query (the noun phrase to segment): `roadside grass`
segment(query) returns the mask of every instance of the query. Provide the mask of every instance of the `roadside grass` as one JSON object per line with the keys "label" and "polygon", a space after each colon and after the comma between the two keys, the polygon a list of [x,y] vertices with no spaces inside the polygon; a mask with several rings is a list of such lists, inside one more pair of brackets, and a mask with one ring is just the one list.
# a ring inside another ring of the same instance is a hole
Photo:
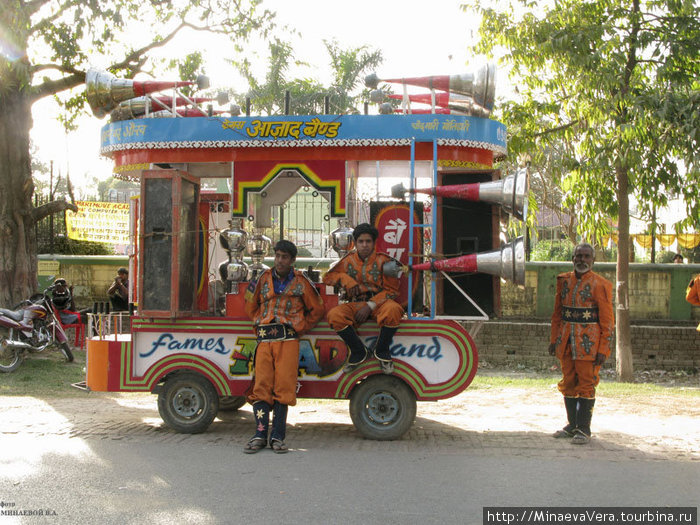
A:
{"label": "roadside grass", "polygon": [[73,351],[75,359],[72,363],[68,363],[60,352],[56,350],[43,354],[31,355],[23,361],[19,368],[11,373],[0,373],[0,395],[5,396],[60,397],[71,397],[84,396],[85,392],[71,386],[71,384],[85,381],[85,351],[74,348]]}
{"label": "roadside grass", "polygon": [[[662,383],[642,382],[628,383],[620,382],[610,379],[602,378],[596,392],[611,397],[661,395],[675,395],[691,397],[700,397],[700,380],[697,379],[690,384],[672,384],[667,381]],[[513,374],[506,371],[490,370],[488,375],[477,374],[468,389],[491,389],[512,388],[543,389],[547,390],[552,388],[556,389],[556,385],[561,378],[560,374],[547,374],[535,372],[530,373],[520,372]],[[687,376],[681,374],[680,379],[685,379]]]}
{"label": "roadside grass", "polygon": [[[85,351],[74,348],[75,362],[67,363],[58,351],[29,356],[14,373],[0,374],[0,396],[67,397],[78,397],[85,396],[86,392],[70,386],[85,380]],[[700,377],[679,373],[669,373],[663,382],[650,382],[622,383],[603,377],[598,388],[600,394],[613,397],[661,395],[670,395],[696,398],[700,398]],[[514,388],[545,390],[555,389],[560,377],[557,373],[491,369],[478,372],[468,389],[475,390]],[[336,400],[305,399],[305,404],[323,403]]]}

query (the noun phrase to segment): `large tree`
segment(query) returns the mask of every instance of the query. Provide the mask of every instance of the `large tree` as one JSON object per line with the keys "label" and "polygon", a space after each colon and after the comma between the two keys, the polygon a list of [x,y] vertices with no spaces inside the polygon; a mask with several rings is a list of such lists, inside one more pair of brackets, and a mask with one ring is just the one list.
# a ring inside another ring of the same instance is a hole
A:
{"label": "large tree", "polygon": [[[44,97],[59,95],[66,111],[64,121],[70,124],[72,116],[85,109],[83,90],[72,90],[84,82],[89,61],[97,59],[107,64],[110,72],[129,79],[139,72],[154,68],[153,51],[166,45],[185,29],[216,32],[227,35],[234,44],[255,31],[266,32],[272,19],[271,13],[259,11],[260,0],[206,0],[145,2],[133,0],[3,0],[0,12],[0,189],[0,305],[12,304],[26,297],[36,287],[37,263],[34,224],[45,216],[74,206],[63,201],[51,202],[38,208],[32,206],[33,183],[31,167],[30,132],[33,124],[31,110],[33,104]],[[231,45],[232,56],[238,48]],[[190,39],[194,47],[197,39]]]}
{"label": "large tree", "polygon": [[469,7],[483,14],[479,51],[487,53],[505,49],[503,60],[509,66],[521,98],[507,107],[503,120],[517,128],[520,136],[510,144],[516,154],[523,151],[539,152],[553,144],[570,144],[562,170],[567,199],[580,202],[579,232],[588,237],[610,217],[617,218],[619,234],[616,287],[616,328],[617,370],[620,380],[632,380],[632,368],[629,303],[629,195],[634,195],[643,206],[664,204],[667,194],[682,194],[687,202],[688,224],[700,222],[699,182],[700,134],[700,54],[700,11],[694,0],[624,0],[613,2],[602,0],[561,0],[544,4],[523,0],[514,0],[503,9],[482,8],[476,1]]}

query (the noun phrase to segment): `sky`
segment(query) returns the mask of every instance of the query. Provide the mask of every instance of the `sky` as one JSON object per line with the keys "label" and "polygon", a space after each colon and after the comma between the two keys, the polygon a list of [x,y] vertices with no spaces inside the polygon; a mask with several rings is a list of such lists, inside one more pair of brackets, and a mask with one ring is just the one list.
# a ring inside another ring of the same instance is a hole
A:
{"label": "sky", "polygon": [[[299,76],[310,76],[324,83],[331,81],[323,40],[336,39],[342,48],[365,46],[383,51],[384,60],[377,73],[382,78],[472,73],[486,62],[483,57],[468,56],[468,48],[476,42],[479,20],[472,14],[460,11],[461,0],[441,0],[429,3],[422,0],[357,0],[345,3],[325,0],[265,0],[263,6],[277,13],[277,21],[296,28],[303,37],[291,40],[296,57],[313,67],[298,71]],[[37,102],[33,108],[34,125],[32,136],[41,160],[54,163],[54,174],[69,172],[73,183],[80,193],[95,193],[93,178],[103,180],[111,176],[112,162],[99,155],[100,128],[108,123],[108,118],[101,120],[91,115],[79,118],[77,131],[66,134],[56,117],[58,108],[51,98]],[[206,69],[213,89],[232,87],[244,93],[247,87],[242,78],[227,64],[219,51],[225,47],[203,39],[199,34],[196,39],[207,63]],[[168,50],[168,57],[191,52],[188,46],[194,39],[186,34]],[[264,41],[251,44],[265,57],[266,47]],[[497,75],[497,98],[505,80],[503,75]],[[258,78],[265,72],[265,63],[260,59]],[[255,52],[252,48],[246,56],[255,63]],[[99,64],[102,57],[94,56],[91,63]],[[400,93],[398,85],[395,92]]]}

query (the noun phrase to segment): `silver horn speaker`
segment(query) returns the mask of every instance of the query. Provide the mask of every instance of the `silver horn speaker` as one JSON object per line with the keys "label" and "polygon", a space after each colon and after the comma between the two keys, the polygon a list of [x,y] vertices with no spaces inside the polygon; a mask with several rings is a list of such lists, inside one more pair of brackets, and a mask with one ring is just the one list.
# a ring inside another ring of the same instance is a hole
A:
{"label": "silver horn speaker", "polygon": [[498,276],[521,286],[525,284],[525,253],[523,237],[518,237],[509,243],[502,246],[500,250],[471,254],[453,258],[427,262],[411,266],[410,270],[421,270],[455,272],[485,273]]}
{"label": "silver horn speaker", "polygon": [[[87,100],[95,116],[102,118],[115,108],[120,102],[162,90],[194,84],[194,82],[184,81],[140,81],[118,78],[108,72],[94,69],[89,69],[86,74],[86,94]],[[207,84],[203,79],[201,85]]]}
{"label": "silver horn speaker", "polygon": [[401,183],[391,188],[392,197],[402,199],[406,193],[421,193],[446,198],[452,198],[473,201],[487,202],[500,205],[504,210],[520,220],[524,220],[527,216],[528,192],[528,177],[527,170],[523,169],[500,180],[488,182],[441,186],[431,188],[407,190]]}
{"label": "silver horn speaker", "polygon": [[476,72],[459,75],[447,75],[403,78],[381,79],[374,73],[365,77],[365,85],[371,89],[377,89],[379,82],[396,83],[418,86],[453,93],[457,93],[471,97],[475,103],[490,112],[493,108],[495,97],[495,82],[496,70],[494,64],[488,64]]}

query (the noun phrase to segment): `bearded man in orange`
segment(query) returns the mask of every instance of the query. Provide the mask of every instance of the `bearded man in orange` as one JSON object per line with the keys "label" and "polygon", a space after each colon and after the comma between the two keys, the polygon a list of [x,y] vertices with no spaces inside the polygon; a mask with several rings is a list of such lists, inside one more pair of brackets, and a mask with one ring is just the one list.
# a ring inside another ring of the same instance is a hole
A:
{"label": "bearded man in orange", "polygon": [[613,336],[614,320],[612,297],[612,283],[592,271],[596,253],[590,244],[583,243],[576,246],[573,257],[574,271],[557,275],[556,299],[552,317],[549,353],[559,358],[563,377],[557,385],[564,398],[568,422],[566,426],[552,435],[556,438],[572,438],[572,444],[587,444],[590,440],[591,432],[590,427],[595,398],[595,389],[599,382],[599,368],[610,355]]}
{"label": "bearded man in orange", "polygon": [[372,351],[378,360],[384,374],[391,374],[394,369],[390,351],[390,346],[403,314],[403,307],[394,300],[399,296],[399,278],[384,273],[384,264],[395,260],[386,254],[375,252],[375,245],[378,234],[377,229],[366,222],[357,226],[353,232],[355,248],[331,268],[322,279],[324,283],[331,286],[339,285],[344,290],[350,302],[336,306],[328,312],[328,322],[346,344],[349,350],[349,359],[343,371],[349,373],[368,358],[369,352],[356,332],[356,328],[370,318],[376,321],[381,328]]}
{"label": "bearded man in orange", "polygon": [[275,246],[274,268],[265,271],[256,283],[252,281],[248,293],[253,292],[246,300],[245,312],[253,321],[258,342],[255,353],[255,375],[253,391],[247,400],[252,404],[256,425],[256,433],[244,447],[244,453],[255,453],[268,445],[269,412],[273,411],[272,427],[269,443],[275,453],[286,453],[288,449],[285,441],[288,405],[295,406],[299,358],[299,336],[312,329],[321,318],[324,312],[322,300],[317,290],[303,273],[293,268],[297,253],[297,247],[290,241],[280,240]]}

